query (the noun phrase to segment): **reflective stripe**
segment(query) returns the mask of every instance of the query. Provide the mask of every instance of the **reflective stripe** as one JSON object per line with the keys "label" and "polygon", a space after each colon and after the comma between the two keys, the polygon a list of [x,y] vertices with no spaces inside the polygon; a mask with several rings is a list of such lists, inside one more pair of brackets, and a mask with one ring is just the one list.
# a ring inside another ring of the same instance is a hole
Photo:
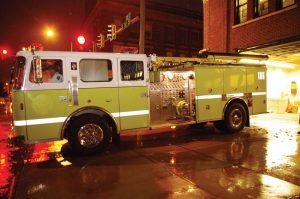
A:
{"label": "reflective stripe", "polygon": [[26,126],[26,120],[18,120],[20,121],[16,121],[12,122],[14,123],[14,126]]}
{"label": "reflective stripe", "polygon": [[245,95],[242,93],[235,93],[231,94],[227,94],[226,97],[242,97]]}
{"label": "reflective stripe", "polygon": [[222,96],[223,95],[217,94],[219,95],[206,95],[196,96],[196,100],[207,99],[216,99],[220,98],[221,100]]}
{"label": "reflective stripe", "polygon": [[[220,98],[221,100],[222,96],[223,95],[219,94],[217,95],[206,95],[196,96],[196,100],[209,99],[218,99]],[[242,93],[234,93],[230,94],[226,94],[226,97],[242,97],[245,95]]]}
{"label": "reflective stripe", "polygon": [[48,118],[40,119],[24,120],[14,121],[14,126],[18,126],[33,125],[45,124],[58,123],[64,122],[66,119],[66,117],[58,117],[56,118]]}
{"label": "reflective stripe", "polygon": [[266,95],[266,92],[253,92],[252,95],[255,96]]}
{"label": "reflective stripe", "polygon": [[[26,120],[22,120],[14,121],[14,126],[38,125],[43,124],[60,123],[64,122],[67,118],[68,117],[58,117],[56,118],[50,118],[38,119]],[[113,117],[121,117],[132,116],[145,115],[149,114],[149,110],[142,110],[138,111],[133,111],[116,113],[112,113]]]}
{"label": "reflective stripe", "polygon": [[138,111],[131,111],[127,112],[113,113],[111,114],[115,117],[119,117],[134,116],[141,115],[145,115],[149,114],[149,110],[142,110]]}
{"label": "reflective stripe", "polygon": [[[222,95],[218,94],[220,95],[203,95],[194,97],[196,98],[196,100],[211,99],[215,99],[222,98]],[[243,97],[244,95],[244,93],[233,93],[229,94],[226,94],[226,97]],[[266,92],[253,92],[252,95],[255,96],[266,95]]]}

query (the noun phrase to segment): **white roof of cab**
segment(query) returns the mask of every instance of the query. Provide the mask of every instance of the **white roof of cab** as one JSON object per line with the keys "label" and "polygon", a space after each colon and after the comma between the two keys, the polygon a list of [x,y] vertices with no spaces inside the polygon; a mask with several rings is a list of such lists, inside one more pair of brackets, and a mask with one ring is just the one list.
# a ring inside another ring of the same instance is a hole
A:
{"label": "white roof of cab", "polygon": [[[34,55],[41,56],[49,56],[54,57],[58,56],[71,57],[78,57],[87,58],[92,57],[94,58],[98,56],[101,57],[106,56],[104,57],[119,58],[123,58],[141,59],[145,59],[148,57],[144,54],[136,54],[122,53],[118,53],[98,52],[79,52],[61,51],[34,51]],[[19,51],[17,54],[17,56],[23,56],[25,57],[32,56],[32,52],[28,51]]]}

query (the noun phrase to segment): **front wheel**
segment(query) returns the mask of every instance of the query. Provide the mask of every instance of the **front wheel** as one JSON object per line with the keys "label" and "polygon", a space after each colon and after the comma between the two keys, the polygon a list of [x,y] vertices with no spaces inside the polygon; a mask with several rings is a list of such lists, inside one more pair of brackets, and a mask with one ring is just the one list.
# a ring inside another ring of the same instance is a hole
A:
{"label": "front wheel", "polygon": [[110,142],[111,137],[111,133],[108,125],[106,121],[100,117],[96,115],[90,114],[85,115],[81,116],[72,121],[71,126],[69,130],[68,140],[71,147],[73,149],[77,152],[83,154],[89,154],[97,152],[104,151],[108,146]]}

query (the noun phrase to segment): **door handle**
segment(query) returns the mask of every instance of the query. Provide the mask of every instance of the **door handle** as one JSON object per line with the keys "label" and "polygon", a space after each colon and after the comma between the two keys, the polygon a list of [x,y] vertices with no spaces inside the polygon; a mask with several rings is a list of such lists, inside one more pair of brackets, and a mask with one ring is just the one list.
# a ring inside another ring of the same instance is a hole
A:
{"label": "door handle", "polygon": [[63,102],[67,102],[68,97],[66,96],[59,96],[58,95],[59,101]]}
{"label": "door handle", "polygon": [[68,81],[68,87],[69,87],[68,91],[68,95],[69,101],[71,104],[72,105],[76,105],[80,104],[78,102],[78,88],[77,77],[72,77],[72,81]]}
{"label": "door handle", "polygon": [[146,92],[142,92],[140,95],[141,97],[145,97],[148,98],[149,96],[150,95]]}
{"label": "door handle", "polygon": [[68,84],[68,99],[70,100],[68,100],[71,104],[72,102],[72,83],[69,79]]}

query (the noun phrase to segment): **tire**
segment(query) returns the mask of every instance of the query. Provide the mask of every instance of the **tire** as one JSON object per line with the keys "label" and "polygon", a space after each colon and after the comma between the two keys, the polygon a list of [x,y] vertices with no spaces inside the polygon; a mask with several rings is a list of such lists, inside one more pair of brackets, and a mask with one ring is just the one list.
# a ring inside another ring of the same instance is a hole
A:
{"label": "tire", "polygon": [[90,114],[86,114],[79,117],[72,121],[71,125],[68,132],[69,133],[68,137],[68,141],[72,149],[76,152],[80,154],[90,154],[98,152],[102,152],[109,146],[111,138],[111,133],[108,125],[106,121],[100,117],[96,115]]}
{"label": "tire", "polygon": [[232,133],[238,132],[242,130],[245,127],[247,119],[245,108],[239,103],[233,103],[226,109],[224,121],[226,130],[227,132]]}
{"label": "tire", "polygon": [[219,130],[222,132],[227,133],[235,133],[240,131],[245,127],[247,119],[247,115],[244,107],[239,103],[233,103],[226,109],[225,114],[224,120],[216,121],[214,122],[214,126]]}

